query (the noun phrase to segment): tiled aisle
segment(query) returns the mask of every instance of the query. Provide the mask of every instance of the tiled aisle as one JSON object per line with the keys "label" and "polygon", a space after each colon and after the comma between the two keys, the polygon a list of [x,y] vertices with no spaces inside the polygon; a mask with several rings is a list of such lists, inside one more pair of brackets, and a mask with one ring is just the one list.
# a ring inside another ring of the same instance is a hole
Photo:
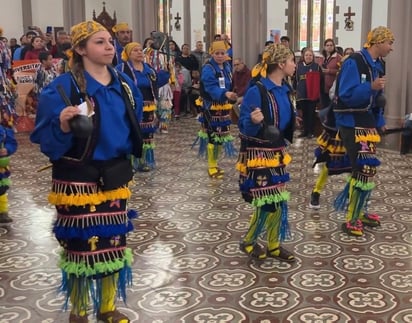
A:
{"label": "tiled aisle", "polygon": [[[309,322],[313,323],[352,322],[412,322],[412,155],[402,156],[395,152],[378,151],[382,161],[370,208],[384,217],[382,227],[367,231],[363,238],[350,238],[339,231],[344,214],[334,212],[331,206],[334,196],[344,185],[344,176],[336,177],[329,181],[321,200],[321,208],[318,212],[307,209],[310,191],[316,177],[311,165],[315,140],[298,140],[290,149],[293,160],[289,169],[292,177],[289,187],[292,194],[289,206],[293,238],[285,244],[298,257],[295,264],[286,264],[270,258],[262,263],[251,261],[239,251],[238,241],[246,229],[251,208],[243,202],[238,191],[237,174],[234,168],[235,159],[220,162],[226,172],[224,180],[211,180],[206,174],[206,162],[197,158],[196,149],[190,149],[197,130],[196,120],[184,118],[174,122],[168,134],[157,134],[157,168],[154,172],[137,174],[130,205],[140,211],[140,216],[135,222],[135,231],[127,238],[134,253],[134,283],[128,294],[128,305],[118,304],[133,322],[153,323],[188,322],[216,323],[231,322]],[[32,323],[68,322],[68,312],[61,312],[62,298],[56,292],[61,277],[56,265],[58,246],[51,233],[54,209],[46,203],[50,184],[50,170],[36,171],[47,163],[47,159],[39,153],[38,147],[29,143],[26,134],[17,134],[20,146],[12,161],[13,173],[13,186],[10,193],[12,224],[0,226],[0,322],[23,322]]]}

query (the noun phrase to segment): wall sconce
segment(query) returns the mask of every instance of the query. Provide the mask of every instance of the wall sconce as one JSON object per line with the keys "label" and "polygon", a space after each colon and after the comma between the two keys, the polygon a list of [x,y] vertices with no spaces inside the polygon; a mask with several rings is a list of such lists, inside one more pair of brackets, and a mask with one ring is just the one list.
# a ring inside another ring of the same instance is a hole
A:
{"label": "wall sconce", "polygon": [[182,18],[181,16],[180,18],[179,12],[177,12],[175,18],[174,16],[175,21],[174,25],[176,30],[179,31],[180,31],[181,27],[180,21]]}

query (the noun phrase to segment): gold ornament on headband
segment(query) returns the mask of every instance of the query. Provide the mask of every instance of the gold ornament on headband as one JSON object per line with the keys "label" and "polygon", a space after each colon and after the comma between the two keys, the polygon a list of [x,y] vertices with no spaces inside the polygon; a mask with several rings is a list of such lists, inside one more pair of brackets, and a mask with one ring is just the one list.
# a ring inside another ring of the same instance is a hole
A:
{"label": "gold ornament on headband", "polygon": [[394,35],[390,29],[386,27],[382,26],[379,26],[369,32],[368,34],[366,43],[364,44],[364,48],[370,48],[373,44],[377,44],[382,43],[386,41],[390,41],[392,42],[395,40]]}
{"label": "gold ornament on headband", "polygon": [[124,22],[120,22],[122,23],[119,23],[112,27],[112,31],[116,33],[120,31],[129,31],[131,30],[128,25],[128,24]]}
{"label": "gold ornament on headband", "polygon": [[126,62],[129,60],[130,54],[134,47],[141,46],[141,44],[137,42],[130,42],[132,43],[128,43],[124,48],[124,49],[121,54],[121,59]]}

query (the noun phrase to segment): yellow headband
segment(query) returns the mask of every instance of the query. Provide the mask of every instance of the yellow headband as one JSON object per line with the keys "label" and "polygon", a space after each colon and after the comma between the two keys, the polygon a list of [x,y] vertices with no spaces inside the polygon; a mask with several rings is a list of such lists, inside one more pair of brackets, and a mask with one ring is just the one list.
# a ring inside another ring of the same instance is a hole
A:
{"label": "yellow headband", "polygon": [[82,41],[86,39],[97,32],[102,31],[107,31],[107,30],[104,26],[99,23],[95,21],[85,21],[73,26],[71,29],[72,48],[74,48]]}
{"label": "yellow headband", "polygon": [[277,64],[286,62],[289,57],[293,55],[292,51],[287,47],[281,44],[271,44],[266,46],[262,55],[262,61],[256,65],[254,67],[252,71],[252,77],[256,77],[260,74],[262,77],[266,77],[267,66],[273,64]]}
{"label": "yellow headband", "polygon": [[129,31],[130,29],[127,23],[123,22],[119,23],[112,27],[112,31],[116,33],[120,31]]}
{"label": "yellow headband", "polygon": [[386,27],[382,26],[379,26],[369,32],[368,34],[366,43],[364,44],[364,48],[370,48],[372,45],[382,43],[386,41],[390,41],[392,42],[395,40],[394,35],[390,29]]}
{"label": "yellow headband", "polygon": [[222,50],[226,52],[229,47],[225,41],[213,41],[211,45],[209,50],[209,54],[213,54],[214,52],[218,50]]}
{"label": "yellow headband", "polygon": [[130,42],[132,43],[128,43],[124,48],[121,54],[121,59],[126,62],[130,59],[129,58],[131,52],[135,47],[140,46],[141,46],[141,44],[137,42]]}

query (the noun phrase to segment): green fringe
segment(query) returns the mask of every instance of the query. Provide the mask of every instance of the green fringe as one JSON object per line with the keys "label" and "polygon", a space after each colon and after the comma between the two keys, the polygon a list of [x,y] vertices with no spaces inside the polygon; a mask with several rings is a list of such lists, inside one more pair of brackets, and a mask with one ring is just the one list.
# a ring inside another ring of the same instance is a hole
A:
{"label": "green fringe", "polygon": [[0,186],[9,186],[10,188],[11,184],[11,180],[9,178],[5,178],[1,180],[0,181]]}
{"label": "green fringe", "polygon": [[83,276],[88,277],[101,274],[107,274],[119,271],[121,269],[126,266],[130,268],[134,257],[130,248],[126,248],[125,251],[124,257],[115,260],[110,262],[100,262],[96,263],[92,266],[88,265],[84,262],[80,263],[71,262],[66,260],[65,251],[63,250],[60,255],[59,267],[66,273],[75,275],[77,277],[81,277]]}
{"label": "green fringe", "polygon": [[354,187],[359,189],[363,191],[371,191],[375,187],[375,183],[373,182],[367,182],[367,183],[357,180],[356,179],[354,186]]}
{"label": "green fringe", "polygon": [[234,139],[234,137],[232,135],[220,136],[214,133],[210,136],[212,137],[212,141],[217,144],[220,144],[228,142],[232,142]]}
{"label": "green fringe", "polygon": [[198,133],[198,137],[202,139],[208,139],[208,134],[202,130],[201,129]]}
{"label": "green fringe", "polygon": [[146,150],[152,149],[152,151],[155,147],[155,143],[144,143],[143,145],[143,149]]}
{"label": "green fringe", "polygon": [[288,201],[290,198],[290,192],[285,191],[281,193],[268,195],[253,199],[252,203],[251,204],[256,207],[262,207],[263,205],[270,204],[277,204],[284,201]]}

